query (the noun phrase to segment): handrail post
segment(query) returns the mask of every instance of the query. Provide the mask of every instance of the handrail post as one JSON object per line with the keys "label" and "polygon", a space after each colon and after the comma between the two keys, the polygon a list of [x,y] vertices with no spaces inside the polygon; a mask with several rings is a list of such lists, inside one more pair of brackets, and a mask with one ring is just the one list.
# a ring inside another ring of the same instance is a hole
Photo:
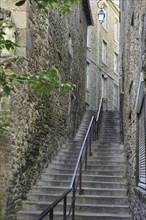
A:
{"label": "handrail post", "polygon": [[96,141],[96,121],[94,119],[94,141]]}
{"label": "handrail post", "polygon": [[90,131],[89,138],[89,156],[93,155],[92,154],[91,149],[92,135],[92,131]]}
{"label": "handrail post", "polygon": [[53,220],[53,209],[50,211],[49,220]]}
{"label": "handrail post", "polygon": [[85,154],[85,170],[87,170],[87,157],[88,145],[89,138],[88,138],[86,143]]}
{"label": "handrail post", "polygon": [[73,189],[72,202],[72,220],[75,220],[75,189],[76,191],[75,186],[75,179],[73,185]]}
{"label": "handrail post", "polygon": [[97,129],[96,138],[98,141],[98,121],[96,121],[96,131]]}
{"label": "handrail post", "polygon": [[97,140],[96,139],[96,124],[94,118],[93,120],[93,141]]}
{"label": "handrail post", "polygon": [[66,220],[66,210],[67,200],[67,196],[65,196],[64,199],[63,213],[63,220]]}
{"label": "handrail post", "polygon": [[81,195],[82,191],[82,157],[81,155],[80,163],[79,176],[79,195]]}

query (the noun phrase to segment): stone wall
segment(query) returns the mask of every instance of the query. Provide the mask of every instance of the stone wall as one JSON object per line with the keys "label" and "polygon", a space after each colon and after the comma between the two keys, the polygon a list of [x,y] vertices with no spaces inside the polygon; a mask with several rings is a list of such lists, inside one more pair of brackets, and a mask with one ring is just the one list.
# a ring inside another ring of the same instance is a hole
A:
{"label": "stone wall", "polygon": [[137,117],[135,108],[136,106],[136,99],[138,87],[138,83],[140,78],[140,73],[142,72],[146,75],[145,67],[144,69],[143,59],[146,47],[145,40],[143,36],[146,36],[144,21],[146,11],[146,7],[145,0],[141,0],[137,2],[136,0],[129,0],[127,1],[121,1],[121,10],[122,32],[123,30],[121,41],[121,52],[122,56],[121,63],[121,73],[123,81],[123,85],[120,87],[124,89],[124,102],[122,103],[123,107],[123,115],[124,139],[125,149],[127,161],[127,176],[131,209],[134,220],[144,220],[146,215],[146,192],[138,187],[138,182],[137,178],[138,170],[138,160],[137,138]]}
{"label": "stone wall", "polygon": [[0,219],[3,220],[5,215],[5,211],[6,205],[5,207],[7,195],[6,188],[7,183],[8,185],[9,175],[9,156],[10,150],[8,144],[8,138],[4,134],[0,134]]}
{"label": "stone wall", "polygon": [[61,17],[57,9],[50,11],[46,14],[38,9],[36,4],[32,1],[28,2],[25,6],[18,8],[14,5],[16,1],[9,2],[3,0],[1,6],[12,11],[11,17],[16,25],[16,33],[20,34],[16,38],[16,43],[20,42],[22,47],[18,48],[15,54],[24,57],[17,57],[15,63],[9,61],[6,67],[14,71],[28,71],[34,74],[40,70],[49,68],[54,65],[60,72],[63,80],[72,82],[76,84],[76,89],[72,92],[68,92],[59,98],[55,93],[48,97],[44,96],[39,97],[26,85],[17,85],[18,89],[16,93],[12,93],[10,101],[11,119],[10,130],[11,138],[11,143],[8,148],[8,154],[6,160],[9,165],[9,169],[5,172],[10,174],[9,182],[7,186],[7,190],[8,194],[7,198],[7,215],[6,219],[11,220],[15,219],[15,213],[20,208],[22,199],[26,199],[26,194],[37,179],[42,171],[45,165],[52,157],[57,149],[64,142],[66,138],[72,138],[77,130],[85,108],[85,83],[86,61],[86,51],[87,21],[82,3],[80,2],[73,10],[72,14]]}

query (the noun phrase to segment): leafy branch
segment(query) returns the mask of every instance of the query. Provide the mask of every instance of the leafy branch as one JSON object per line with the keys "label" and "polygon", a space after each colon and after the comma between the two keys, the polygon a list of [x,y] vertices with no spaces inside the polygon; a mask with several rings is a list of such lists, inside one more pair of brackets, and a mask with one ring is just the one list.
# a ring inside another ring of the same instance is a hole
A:
{"label": "leafy branch", "polygon": [[[39,95],[43,94],[45,95],[49,95],[55,91],[57,95],[61,95],[65,90],[71,90],[75,89],[76,85],[70,82],[63,82],[60,75],[58,70],[57,69],[53,67],[49,69],[40,71],[40,72],[36,74],[24,73],[15,73],[6,71],[1,65],[0,68],[0,98],[5,96],[9,96],[11,92],[12,91],[16,91],[17,89],[16,82],[23,84],[27,82],[30,86],[31,85],[35,92]],[[33,1],[37,2],[39,7],[43,9],[47,12],[49,7],[50,9],[54,9],[57,4],[59,6],[59,10],[61,13],[63,15],[71,12],[71,8],[79,1],[77,0],[35,0]],[[19,46],[10,40],[6,39],[6,35],[2,28],[0,28],[0,54],[3,49],[12,50],[16,49],[14,48]],[[8,117],[6,117],[2,113],[0,116],[0,131],[7,131],[8,125]],[[18,6],[20,6],[24,4],[27,0],[21,0],[15,4]]]}
{"label": "leafy branch", "polygon": [[4,71],[1,67],[0,72],[0,78],[1,94],[2,98],[4,96],[9,96],[11,91],[15,92],[16,91],[17,91],[16,81],[22,84],[26,83],[30,84],[36,93],[36,94],[41,95],[49,95],[53,92],[56,92],[57,95],[61,95],[65,90],[72,90],[75,88],[75,84],[74,84],[70,82],[63,82],[61,79],[61,77],[57,69],[53,67],[52,68],[45,70],[43,70],[38,73],[33,75],[29,73],[18,73],[8,72]]}
{"label": "leafy branch", "polygon": [[8,50],[12,49],[13,51],[16,46],[19,46],[17,45],[13,42],[9,40],[5,39],[6,34],[1,28],[0,31],[0,52],[1,50],[6,48]]}
{"label": "leafy branch", "polygon": [[[39,7],[40,8],[44,9],[47,13],[48,9],[48,8],[53,9],[56,7],[57,4],[59,6],[59,10],[63,16],[64,15],[67,13],[71,13],[72,9],[73,6],[78,3],[78,0],[34,0],[36,3],[37,1],[37,3]],[[18,6],[22,6],[27,0],[21,0],[17,2],[16,5]]]}

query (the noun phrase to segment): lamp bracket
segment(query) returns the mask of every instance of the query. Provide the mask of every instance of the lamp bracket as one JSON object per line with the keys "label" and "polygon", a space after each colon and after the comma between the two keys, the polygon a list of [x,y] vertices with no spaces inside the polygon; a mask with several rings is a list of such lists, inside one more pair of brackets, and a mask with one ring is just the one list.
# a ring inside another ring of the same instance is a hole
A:
{"label": "lamp bracket", "polygon": [[102,0],[98,0],[97,5],[98,8],[100,9],[104,9],[104,4],[102,4],[102,6],[99,5]]}

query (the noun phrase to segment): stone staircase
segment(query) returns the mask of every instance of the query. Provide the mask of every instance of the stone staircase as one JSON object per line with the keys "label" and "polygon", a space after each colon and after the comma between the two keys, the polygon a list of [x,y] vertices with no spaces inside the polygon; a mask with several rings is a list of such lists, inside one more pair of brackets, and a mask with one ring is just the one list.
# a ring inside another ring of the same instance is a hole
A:
{"label": "stone staircase", "polygon": [[[127,190],[125,175],[125,161],[124,157],[123,146],[120,142],[119,117],[118,112],[112,111],[103,112],[102,126],[101,124],[100,141],[92,143],[92,155],[88,160],[88,170],[83,172],[83,192],[80,197],[77,193],[76,202],[76,220],[88,219],[95,220],[131,220],[128,203]],[[69,187],[70,183],[77,159],[81,145],[91,118],[94,113],[95,112],[87,111],[84,117],[79,130],[74,140],[63,146],[54,159],[44,171],[40,179],[27,195],[27,200],[23,201],[23,209],[17,213],[17,220],[34,220],[37,216],[40,213]],[[54,220],[63,219],[62,214],[62,209],[63,201],[54,210],[55,215]],[[71,202],[71,194],[69,194],[67,200],[70,205]]]}

